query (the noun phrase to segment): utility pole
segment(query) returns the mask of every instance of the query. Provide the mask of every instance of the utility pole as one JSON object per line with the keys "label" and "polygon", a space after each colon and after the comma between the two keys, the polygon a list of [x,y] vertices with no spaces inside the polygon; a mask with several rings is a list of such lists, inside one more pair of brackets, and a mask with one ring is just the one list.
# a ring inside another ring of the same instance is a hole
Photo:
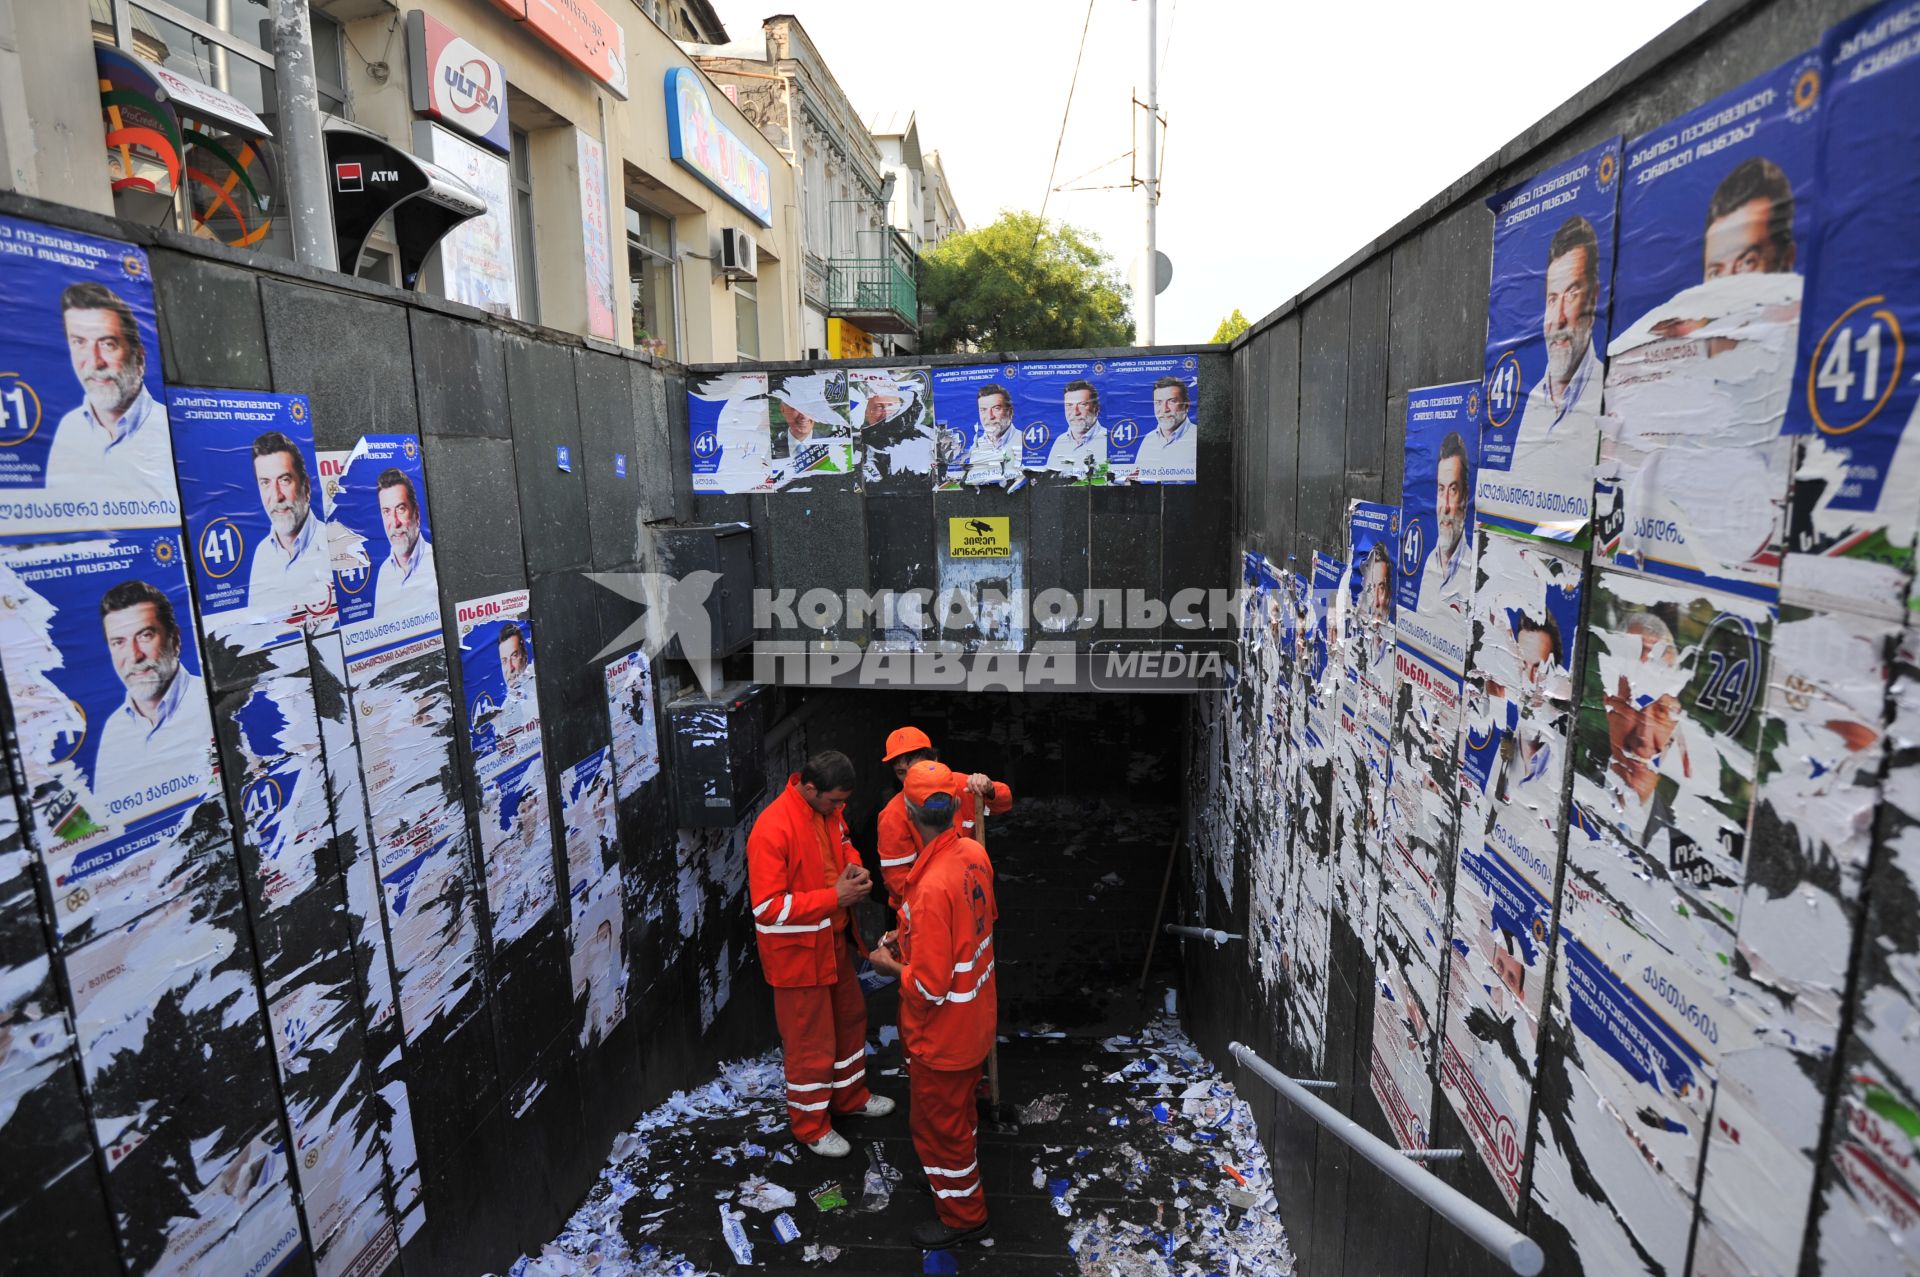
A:
{"label": "utility pole", "polygon": [[[330,270],[342,269],[338,262],[308,5],[307,0],[275,0],[273,16],[273,51],[275,55],[279,140],[283,148],[286,197],[285,213],[289,218],[296,260],[305,265]],[[344,268],[351,274],[355,263],[346,263]]]}
{"label": "utility pole", "polygon": [[1142,345],[1152,346],[1155,342],[1158,277],[1157,220],[1158,185],[1157,170],[1157,0],[1147,0],[1147,109],[1149,114],[1145,156],[1146,228],[1146,244],[1142,276],[1144,293]]}

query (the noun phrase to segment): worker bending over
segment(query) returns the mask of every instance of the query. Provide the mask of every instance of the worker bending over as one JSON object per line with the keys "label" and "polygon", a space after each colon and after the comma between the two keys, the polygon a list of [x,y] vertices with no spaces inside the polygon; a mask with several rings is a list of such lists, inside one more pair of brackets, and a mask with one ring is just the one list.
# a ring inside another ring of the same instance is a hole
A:
{"label": "worker bending over", "polygon": [[[896,794],[880,813],[877,831],[877,848],[883,878],[892,906],[897,910],[903,897],[903,886],[921,852],[924,842],[907,815],[903,794]],[[962,786],[953,824],[964,835],[972,838],[977,828],[979,800],[985,798],[987,814],[998,815],[1010,811],[1013,799],[1009,786],[992,780],[981,772],[965,776],[955,775],[956,783]],[[923,760],[938,760],[929,737],[918,727],[907,726],[894,730],[887,739],[883,761],[903,784],[910,765]]]}
{"label": "worker bending over", "polygon": [[829,1115],[884,1116],[895,1108],[893,1099],[871,1094],[865,1081],[866,1005],[856,975],[847,908],[871,893],[871,877],[850,841],[843,811],[856,779],[852,763],[843,753],[827,751],[811,756],[757,819],[747,841],[750,898],[763,973],[773,990],[776,1019],[782,1041],[790,1125],[796,1139],[821,1156],[844,1157],[851,1147],[833,1127]]}
{"label": "worker bending over", "polygon": [[869,955],[875,967],[897,977],[900,986],[902,1038],[909,1064],[910,1130],[934,1197],[937,1219],[914,1228],[913,1241],[924,1249],[941,1249],[986,1232],[987,1217],[977,1155],[977,1083],[998,1027],[992,929],[997,916],[992,869],[983,846],[953,827],[962,804],[964,779],[937,761],[922,760],[906,771],[903,805],[923,848],[905,881],[899,932]]}

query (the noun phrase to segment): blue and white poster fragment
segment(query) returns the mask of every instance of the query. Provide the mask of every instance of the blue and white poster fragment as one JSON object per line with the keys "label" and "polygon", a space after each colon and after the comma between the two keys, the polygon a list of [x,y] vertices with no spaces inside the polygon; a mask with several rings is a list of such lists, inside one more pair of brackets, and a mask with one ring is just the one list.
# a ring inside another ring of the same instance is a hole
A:
{"label": "blue and white poster fragment", "polygon": [[1112,483],[1109,428],[1103,420],[1101,389],[1107,366],[1104,362],[1087,360],[1053,360],[1018,363],[1019,383],[1016,395],[1022,443],[1022,466],[1029,472],[1045,472],[1049,481],[1084,486]]}
{"label": "blue and white poster fragment", "polygon": [[1473,494],[1480,418],[1480,382],[1468,382],[1408,391],[1398,550],[1394,587],[1397,636],[1456,673],[1464,669],[1468,632],[1468,609],[1473,590],[1474,519]]}
{"label": "blue and white poster fragment", "polygon": [[769,444],[770,482],[777,491],[800,491],[851,487],[856,480],[859,439],[849,400],[849,373],[843,370],[767,373],[767,437]]}
{"label": "blue and white poster fragment", "polygon": [[479,794],[480,851],[485,870],[493,939],[496,949],[524,936],[558,902],[550,840],[548,792],[535,675],[535,647],[528,591],[522,590],[458,603],[457,620],[468,737]]}
{"label": "blue and white poster fragment", "polygon": [[134,1271],[191,1277],[214,1272],[273,1272],[304,1244],[287,1180],[290,1169],[271,1098],[270,1060],[237,895],[182,894],[68,953],[65,959],[81,1061],[122,1242]]}
{"label": "blue and white poster fragment", "polygon": [[0,217],[0,330],[0,530],[0,537],[108,529],[177,528],[180,518],[149,263],[145,252],[133,245],[9,217]]}
{"label": "blue and white poster fragment", "polygon": [[1382,836],[1391,767],[1393,644],[1391,579],[1397,511],[1390,506],[1356,501],[1349,504],[1348,554],[1326,608],[1330,667],[1338,676],[1333,802],[1334,881],[1337,905],[1370,950],[1378,917]]}
{"label": "blue and white poster fragment", "polygon": [[172,388],[168,393],[168,410],[183,445],[178,457],[180,489],[202,621],[209,635],[232,647],[236,656],[262,651],[329,628],[335,620],[329,528],[321,515],[311,415],[305,396],[238,391]]}
{"label": "blue and white poster fragment", "polygon": [[1440,1084],[1510,1209],[1518,1210],[1528,1117],[1545,1006],[1565,787],[1574,708],[1573,662],[1579,626],[1581,565],[1569,552],[1486,528],[1480,534],[1458,786],[1461,799],[1445,1030],[1440,1045]]}
{"label": "blue and white poster fragment", "polygon": [[654,682],[648,658],[641,649],[611,660],[603,670],[609,711],[618,800],[624,802],[638,792],[644,784],[660,774],[661,762],[654,705]]}
{"label": "blue and white poster fragment", "polygon": [[1822,217],[1807,243],[1808,286],[1787,429],[1805,440],[1794,480],[1782,587],[1803,597],[1850,609],[1897,616],[1911,585],[1920,512],[1920,372],[1910,344],[1920,329],[1920,256],[1913,253],[1912,210],[1920,205],[1920,169],[1888,157],[1913,155],[1920,147],[1920,43],[1913,38],[1916,15],[1910,4],[1888,2],[1830,28],[1823,43],[1827,72],[1817,176]]}
{"label": "blue and white poster fragment", "polygon": [[1485,419],[1476,499],[1481,518],[1494,526],[1555,541],[1583,543],[1588,531],[1614,257],[1614,229],[1621,163],[1620,142],[1615,137],[1488,200],[1495,219],[1485,371]]}
{"label": "blue and white poster fragment", "polygon": [[688,392],[688,417],[693,491],[697,494],[733,494],[769,491],[774,484],[768,424],[768,375],[763,372],[729,372],[691,379]]}
{"label": "blue and white poster fragment", "polygon": [[993,486],[1011,490],[1024,483],[1024,444],[1016,400],[1019,384],[1017,364],[936,368],[930,370],[936,422],[934,480],[938,491]]}
{"label": "blue and white poster fragment", "polygon": [[1819,54],[1810,52],[1627,144],[1614,298],[1616,329],[1609,351],[1601,451],[1596,473],[1597,554],[1620,566],[1767,599],[1777,593],[1793,446],[1783,431],[1801,311],[1803,252],[1815,225],[1812,203],[1822,78]]}
{"label": "blue and white poster fragment", "polygon": [[418,438],[411,435],[362,436],[328,484],[329,518],[334,526],[337,594],[340,624],[350,657],[440,633],[440,603],[421,449]]}
{"label": "blue and white poster fragment", "polygon": [[55,925],[64,938],[122,924],[176,895],[195,866],[194,812],[204,803],[221,803],[212,724],[178,533],[140,530],[0,548],[0,667],[4,667],[26,779],[31,841],[44,862],[56,907]]}
{"label": "blue and white poster fragment", "polygon": [[934,461],[934,424],[933,385],[930,370],[925,367],[847,369],[848,417],[858,425],[865,492],[926,492]]}
{"label": "blue and white poster fragment", "polygon": [[561,772],[562,802],[568,870],[572,944],[571,971],[576,1004],[584,1010],[579,1041],[582,1048],[605,1039],[625,1016],[626,972],[622,889],[612,751],[603,748]]}
{"label": "blue and white poster fragment", "polygon": [[1107,399],[1103,408],[1112,424],[1109,436],[1109,461],[1114,483],[1193,484],[1197,482],[1197,426],[1193,418],[1199,401],[1198,358],[1190,355],[1113,360],[1107,364],[1102,385]]}

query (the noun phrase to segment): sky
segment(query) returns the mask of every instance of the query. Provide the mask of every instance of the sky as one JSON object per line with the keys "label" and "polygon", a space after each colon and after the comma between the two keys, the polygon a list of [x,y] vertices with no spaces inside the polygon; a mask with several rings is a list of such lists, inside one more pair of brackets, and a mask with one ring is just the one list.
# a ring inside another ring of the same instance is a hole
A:
{"label": "sky", "polygon": [[[1159,296],[1156,339],[1163,344],[1205,341],[1234,308],[1254,321],[1317,279],[1693,8],[1697,0],[1614,0],[1604,9],[1513,0],[1380,0],[1307,5],[1291,0],[1158,0],[1163,163],[1157,245],[1173,262],[1172,285]],[[1124,273],[1145,244],[1145,196],[1127,188],[1136,140],[1144,157],[1145,112],[1129,104],[1145,97],[1147,0],[910,1],[882,6],[854,0],[715,0],[731,37],[750,37],[772,12],[796,15],[863,118],[911,108],[925,150],[938,150],[963,216],[972,227],[991,222],[1002,209],[1039,210],[1095,233]],[[1077,86],[1062,130],[1083,24],[1088,32]]]}

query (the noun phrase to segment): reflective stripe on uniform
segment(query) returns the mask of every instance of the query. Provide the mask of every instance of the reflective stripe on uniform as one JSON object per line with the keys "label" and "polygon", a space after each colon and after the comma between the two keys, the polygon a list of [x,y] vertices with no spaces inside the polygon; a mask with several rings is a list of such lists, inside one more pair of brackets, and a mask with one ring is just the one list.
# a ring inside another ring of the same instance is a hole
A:
{"label": "reflective stripe on uniform", "polygon": [[768,924],[756,924],[756,931],[762,933],[782,934],[803,933],[810,933],[827,929],[831,926],[831,919],[823,919],[813,924],[774,925]]}
{"label": "reflective stripe on uniform", "polygon": [[974,1172],[978,1165],[977,1160],[964,1168],[958,1169],[951,1169],[927,1166],[923,1165],[923,1169],[930,1177],[935,1175],[953,1178],[958,1178]]}
{"label": "reflective stripe on uniform", "polygon": [[864,1045],[861,1050],[843,1060],[834,1061],[832,1068],[837,1069],[844,1068],[862,1060],[865,1055]]}
{"label": "reflective stripe on uniform", "polygon": [[993,973],[995,963],[990,959],[987,966],[980,974],[974,988],[964,992],[953,991],[948,994],[946,1000],[955,1003],[962,1003],[974,1000],[979,994],[985,979]]}

